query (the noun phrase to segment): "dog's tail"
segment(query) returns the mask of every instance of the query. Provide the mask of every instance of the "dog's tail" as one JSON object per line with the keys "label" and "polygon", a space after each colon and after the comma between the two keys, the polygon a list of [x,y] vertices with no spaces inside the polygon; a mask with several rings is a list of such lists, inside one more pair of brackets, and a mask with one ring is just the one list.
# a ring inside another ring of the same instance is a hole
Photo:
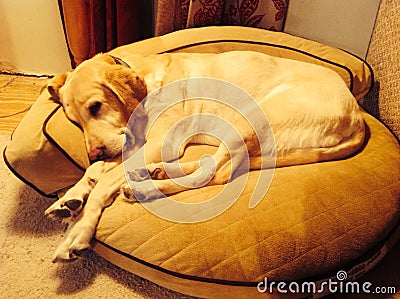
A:
{"label": "dog's tail", "polygon": [[282,154],[278,154],[275,162],[267,158],[259,156],[253,157],[250,158],[250,169],[256,169],[265,168],[282,167],[295,165],[308,164],[319,162],[343,159],[348,157],[354,154],[360,150],[364,144],[365,138],[365,124],[363,120],[361,126],[348,137],[344,139],[336,145],[331,147],[309,148],[303,148],[287,150]]}
{"label": "dog's tail", "polygon": [[284,155],[276,157],[276,167],[281,167],[293,165],[307,164],[312,163],[335,160],[343,159],[349,157],[357,152],[361,149],[364,144],[365,138],[365,123],[356,131],[353,134],[338,144],[334,146],[325,148],[311,148],[295,149],[287,151]]}

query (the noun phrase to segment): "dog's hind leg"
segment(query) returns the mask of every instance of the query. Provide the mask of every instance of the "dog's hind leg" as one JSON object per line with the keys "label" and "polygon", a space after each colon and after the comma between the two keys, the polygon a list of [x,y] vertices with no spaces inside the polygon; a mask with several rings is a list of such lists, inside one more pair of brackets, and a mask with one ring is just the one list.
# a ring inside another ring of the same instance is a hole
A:
{"label": "dog's hind leg", "polygon": [[56,218],[63,219],[64,222],[68,222],[73,219],[79,214],[87,199],[90,193],[93,189],[102,175],[107,171],[117,165],[115,162],[111,162],[99,161],[89,166],[81,180],[66,192],[64,196],[63,196],[50,206],[45,212],[46,215],[51,218]]}
{"label": "dog's hind leg", "polygon": [[[247,151],[243,151],[243,148],[237,147],[229,150],[222,142],[214,155],[205,155],[199,162],[191,163],[193,162],[184,163],[181,172],[186,165],[195,170],[189,174],[172,179],[134,181],[130,183],[133,193],[138,200],[146,200],[158,198],[167,195],[191,189],[198,188],[208,185],[225,184],[231,180],[235,172],[246,160]],[[185,170],[189,172],[189,168]]]}
{"label": "dog's hind leg", "polygon": [[215,172],[215,162],[213,156],[207,156],[202,158],[200,165],[195,171],[188,175],[182,176],[172,179],[171,178],[158,180],[152,180],[152,179],[140,181],[132,181],[129,183],[134,195],[139,201],[155,199],[163,196],[195,188],[199,188],[206,185],[212,178]]}
{"label": "dog's hind leg", "polygon": [[196,161],[184,162],[177,161],[173,162],[167,162],[153,163],[147,164],[145,169],[147,170],[149,178],[156,180],[162,180],[172,178],[176,178],[184,176],[189,175],[199,169],[200,165],[200,161]]}
{"label": "dog's hind leg", "polygon": [[197,134],[185,139],[183,143],[176,142],[179,138],[167,140],[168,141],[158,138],[150,141],[151,147],[146,147],[146,167],[134,168],[128,172],[131,180],[134,181],[141,181],[150,179],[157,180],[162,180],[181,177],[189,175],[199,169],[200,165],[198,160],[182,162],[180,160],[186,151],[188,144],[201,144],[219,147],[220,141],[213,137],[202,134]]}

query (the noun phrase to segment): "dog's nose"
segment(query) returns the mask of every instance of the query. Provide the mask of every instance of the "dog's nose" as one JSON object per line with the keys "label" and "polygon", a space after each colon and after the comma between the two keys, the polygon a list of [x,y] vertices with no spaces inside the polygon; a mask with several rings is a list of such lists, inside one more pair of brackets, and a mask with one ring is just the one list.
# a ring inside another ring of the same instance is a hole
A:
{"label": "dog's nose", "polygon": [[99,160],[103,157],[104,157],[106,148],[103,144],[103,146],[99,146],[91,149],[90,150],[88,154],[90,161],[94,161]]}

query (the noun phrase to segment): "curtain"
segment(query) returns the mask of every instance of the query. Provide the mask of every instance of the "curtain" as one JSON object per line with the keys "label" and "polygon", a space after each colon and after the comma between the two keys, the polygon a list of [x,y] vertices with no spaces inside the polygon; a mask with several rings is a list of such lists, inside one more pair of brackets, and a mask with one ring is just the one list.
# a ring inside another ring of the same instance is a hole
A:
{"label": "curtain", "polygon": [[[278,31],[282,31],[287,10],[289,0],[158,0],[58,0],[71,59],[72,68],[99,52],[106,52],[118,46],[134,42],[154,35],[160,35],[180,29],[212,25],[236,25],[256,27]],[[155,18],[153,22],[153,2],[157,7]]]}
{"label": "curtain", "polygon": [[155,22],[155,35],[160,35],[177,30],[187,28],[214,25],[236,25],[254,27],[277,31],[282,31],[287,11],[289,0],[187,0],[159,0]]}
{"label": "curtain", "polygon": [[97,53],[108,51],[118,46],[126,44],[148,37],[152,35],[152,1],[130,0],[59,0],[59,5],[62,18],[68,46],[70,53],[72,67],[93,56]]}

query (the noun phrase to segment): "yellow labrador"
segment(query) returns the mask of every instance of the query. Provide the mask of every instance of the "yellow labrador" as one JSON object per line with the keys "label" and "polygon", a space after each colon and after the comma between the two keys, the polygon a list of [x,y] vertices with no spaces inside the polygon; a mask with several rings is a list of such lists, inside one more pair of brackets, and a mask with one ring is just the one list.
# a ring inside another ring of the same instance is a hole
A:
{"label": "yellow labrador", "polygon": [[[249,169],[257,169],[309,163],[344,158],[354,153],[362,146],[364,138],[364,122],[357,103],[340,76],[333,71],[319,66],[248,51],[234,51],[218,54],[187,54],[183,53],[142,56],[127,53],[117,58],[107,54],[100,54],[78,66],[73,72],[56,76],[48,86],[49,93],[63,105],[67,117],[82,128],[90,160],[97,161],[90,166],[81,180],[45,212],[48,216],[72,220],[65,238],[56,251],[54,261],[72,260],[78,257],[88,248],[103,208],[111,204],[116,194],[121,193],[129,197],[121,156],[124,146],[134,153],[145,148],[145,168],[135,163],[134,155],[126,161],[130,168],[129,177],[133,181],[130,186],[136,198],[142,200],[149,199],[207,185],[228,183],[246,158],[247,152]],[[213,88],[211,82],[223,82],[245,92],[227,92],[238,104],[246,94],[254,98],[254,107],[243,105],[236,109],[233,104],[210,100],[204,90],[215,89],[214,96],[221,96],[221,86]],[[218,146],[215,154],[199,162],[176,163],[188,143],[200,143]],[[193,93],[189,88],[191,78],[212,78],[219,81],[200,80]],[[169,86],[178,81],[178,95],[164,91],[163,87]],[[188,179],[185,184],[179,184],[170,178]],[[184,119],[189,119],[183,126],[173,126]],[[229,123],[234,128],[230,134],[225,123]],[[150,94],[153,101],[142,101]],[[168,106],[168,112],[156,114]],[[174,103],[174,96],[183,100]],[[199,117],[199,115],[213,116],[215,118]],[[161,152],[167,147],[166,156]],[[169,151],[178,153],[169,156]],[[196,98],[191,94],[201,94]],[[263,113],[257,115],[257,109]]]}

